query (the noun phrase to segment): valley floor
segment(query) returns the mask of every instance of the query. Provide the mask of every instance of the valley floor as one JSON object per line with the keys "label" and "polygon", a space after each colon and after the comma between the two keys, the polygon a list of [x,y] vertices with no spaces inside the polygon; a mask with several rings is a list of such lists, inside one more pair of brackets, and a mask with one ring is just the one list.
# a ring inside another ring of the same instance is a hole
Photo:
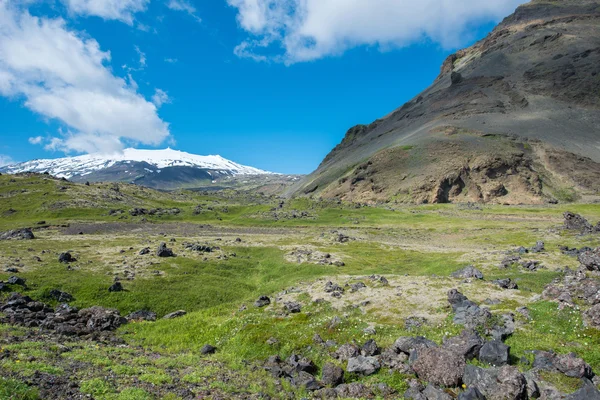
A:
{"label": "valley floor", "polygon": [[[564,246],[577,249],[600,247],[600,235],[563,229],[563,212],[578,212],[593,222],[600,220],[600,205],[529,206],[428,205],[428,206],[397,206],[392,204],[375,208],[310,200],[281,200],[274,197],[186,192],[162,193],[127,185],[100,184],[87,187],[39,175],[0,176],[0,231],[33,227],[34,240],[0,240],[0,399],[229,399],[347,398],[425,398],[427,390],[438,390],[441,399],[458,397],[475,387],[492,399],[513,398],[509,389],[497,396],[465,375],[452,382],[419,365],[426,352],[421,347],[403,349],[399,338],[423,336],[443,348],[444,339],[459,336],[466,325],[484,341],[497,337],[511,348],[506,363],[537,384],[541,398],[567,398],[568,394],[595,393],[586,385],[599,383],[587,370],[600,371],[600,331],[589,311],[592,295],[577,295],[588,287],[600,287],[598,272],[581,269],[576,253],[565,254]],[[54,289],[71,295],[70,306],[83,309],[96,306],[116,309],[123,317],[143,309],[156,314],[156,321],[117,321],[104,327],[76,326],[75,331],[64,330],[78,312],[62,307]],[[570,364],[577,364],[583,373],[565,373],[559,367],[541,368],[540,355],[534,351],[555,351],[558,356],[576,353]],[[447,292],[455,288],[476,306],[467,312],[467,323],[457,318],[467,303],[453,303]],[[465,356],[464,362],[482,371],[495,371],[481,354],[474,358]],[[488,309],[491,313],[481,325],[470,326],[469,311]],[[451,276],[470,264],[484,275]],[[332,370],[341,366],[344,380],[331,379]],[[16,305],[13,291],[32,298]],[[70,262],[59,262],[59,255],[68,252],[75,259]],[[186,315],[165,319],[165,316],[183,309]],[[174,253],[157,253],[162,242]],[[505,289],[515,282],[518,289]]]}

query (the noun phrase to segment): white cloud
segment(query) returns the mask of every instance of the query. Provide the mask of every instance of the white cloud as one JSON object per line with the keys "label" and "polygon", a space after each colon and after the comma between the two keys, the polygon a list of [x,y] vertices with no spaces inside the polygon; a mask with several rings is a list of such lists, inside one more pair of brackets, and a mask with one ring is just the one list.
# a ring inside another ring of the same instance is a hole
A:
{"label": "white cloud", "polygon": [[98,43],[93,38],[86,38],[81,34],[67,29],[63,20],[32,17],[28,12],[12,9],[7,0],[0,0],[0,95],[23,100],[26,107],[50,119],[56,119],[68,126],[69,130],[58,137],[48,139],[51,148],[84,152],[111,151],[123,147],[122,141],[155,145],[159,144],[169,137],[169,126],[158,116],[156,106],[137,93],[134,84],[114,75],[105,64],[110,60],[110,53],[102,51]]}
{"label": "white cloud", "polygon": [[0,154],[0,167],[1,167],[15,163],[14,162],[14,160],[9,156]]}
{"label": "white cloud", "polygon": [[36,136],[38,137],[30,137],[28,140],[29,143],[34,145],[38,145],[42,143],[44,140],[45,139],[41,136]]}
{"label": "white cloud", "polygon": [[[238,9],[238,24],[252,36],[236,47],[235,53],[241,57],[248,57],[261,61],[272,59],[289,63],[313,60],[332,55],[338,55],[351,48],[364,45],[377,47],[382,50],[405,46],[428,39],[448,49],[464,45],[472,38],[467,29],[474,24],[498,20],[512,12],[519,5],[527,0],[311,0],[227,0],[228,4]],[[273,48],[281,48],[278,54],[273,55]]]}
{"label": "white cloud", "polygon": [[62,0],[65,4],[70,12],[74,14],[88,16],[97,16],[109,20],[118,20],[126,23],[132,26],[134,18],[133,15],[139,12],[145,11],[150,0]]}
{"label": "white cloud", "polygon": [[156,90],[155,88],[155,93],[152,97],[152,101],[159,109],[163,104],[167,104],[171,102],[170,98],[166,92],[162,90],[157,88]]}
{"label": "white cloud", "polygon": [[194,18],[198,22],[202,22],[201,18],[197,16],[196,12],[196,8],[187,0],[168,0],[167,7],[172,10],[181,11],[185,12]]}
{"label": "white cloud", "polygon": [[139,65],[142,70],[146,65],[146,60],[147,62],[146,55],[146,54],[140,50],[138,46],[135,46],[135,50],[139,57]]}
{"label": "white cloud", "polygon": [[174,58],[165,58],[164,61],[168,63],[174,64],[178,62],[178,59]]}

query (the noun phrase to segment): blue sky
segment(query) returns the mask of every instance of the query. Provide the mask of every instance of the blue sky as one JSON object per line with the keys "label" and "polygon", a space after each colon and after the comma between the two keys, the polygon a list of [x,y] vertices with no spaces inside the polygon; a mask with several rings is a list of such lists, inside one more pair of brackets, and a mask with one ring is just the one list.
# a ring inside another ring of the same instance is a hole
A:
{"label": "blue sky", "polygon": [[197,154],[218,154],[243,164],[284,173],[311,173],[351,126],[379,118],[411,99],[434,80],[445,56],[483,36],[523,0],[499,0],[486,5],[477,0],[364,0],[346,3],[335,0],[71,0],[0,0],[0,163],[94,152],[112,152],[124,147],[153,148],[171,147]]}

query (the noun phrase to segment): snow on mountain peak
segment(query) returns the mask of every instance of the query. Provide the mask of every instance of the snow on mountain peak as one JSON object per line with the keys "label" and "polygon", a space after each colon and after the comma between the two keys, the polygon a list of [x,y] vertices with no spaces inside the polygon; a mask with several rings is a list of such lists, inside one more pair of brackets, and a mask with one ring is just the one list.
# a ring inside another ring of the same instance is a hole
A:
{"label": "snow on mountain peak", "polygon": [[1,169],[8,173],[33,172],[46,172],[58,177],[64,177],[68,179],[74,176],[84,176],[103,169],[109,168],[118,163],[127,162],[145,162],[159,169],[171,167],[189,167],[227,172],[233,175],[249,175],[270,174],[272,173],[248,166],[241,165],[217,155],[200,156],[168,148],[161,150],[147,150],[128,148],[119,153],[111,154],[92,154],[54,159],[40,159],[7,166]]}

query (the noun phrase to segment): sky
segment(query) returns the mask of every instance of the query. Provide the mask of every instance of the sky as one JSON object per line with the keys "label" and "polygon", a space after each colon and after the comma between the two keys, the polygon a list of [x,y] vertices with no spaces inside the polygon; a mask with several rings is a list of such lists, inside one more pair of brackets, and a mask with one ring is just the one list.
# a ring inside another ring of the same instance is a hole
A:
{"label": "sky", "polygon": [[201,155],[218,154],[239,163],[281,173],[310,173],[353,125],[366,124],[391,112],[426,88],[437,76],[446,56],[484,37],[494,25],[526,0],[56,0],[0,0],[0,165],[37,158],[53,158],[89,153],[112,154],[128,147],[152,149],[169,147]]}

